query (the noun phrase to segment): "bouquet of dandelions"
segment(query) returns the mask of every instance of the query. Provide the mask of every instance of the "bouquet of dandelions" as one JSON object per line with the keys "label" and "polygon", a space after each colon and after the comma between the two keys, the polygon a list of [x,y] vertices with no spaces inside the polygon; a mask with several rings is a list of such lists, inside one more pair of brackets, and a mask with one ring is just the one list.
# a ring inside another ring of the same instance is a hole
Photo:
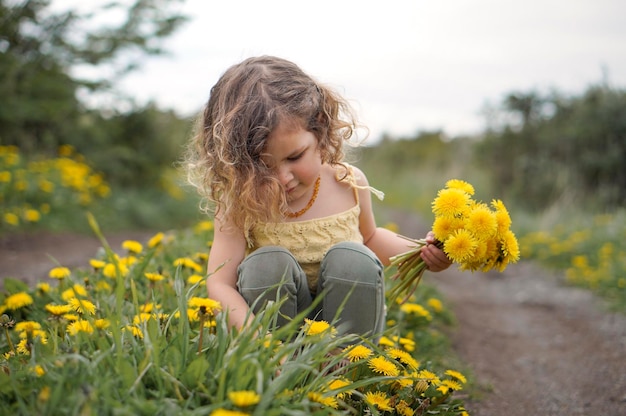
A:
{"label": "bouquet of dandelions", "polygon": [[[439,190],[437,196],[432,203],[432,210],[435,216],[432,230],[437,240],[437,244],[453,262],[459,264],[461,270],[482,271],[496,269],[502,272],[509,263],[515,263],[519,258],[519,246],[514,233],[510,230],[511,219],[507,210],[502,201],[494,200],[488,205],[482,202],[473,200],[474,190],[473,186],[465,181],[454,179],[448,181],[444,189]],[[420,256],[421,248],[427,244],[425,239],[412,239],[405,237],[415,245],[406,252],[390,258],[390,267],[397,267],[391,279],[398,282],[388,293],[389,298],[401,303],[406,301],[416,289],[426,268],[425,264]]]}

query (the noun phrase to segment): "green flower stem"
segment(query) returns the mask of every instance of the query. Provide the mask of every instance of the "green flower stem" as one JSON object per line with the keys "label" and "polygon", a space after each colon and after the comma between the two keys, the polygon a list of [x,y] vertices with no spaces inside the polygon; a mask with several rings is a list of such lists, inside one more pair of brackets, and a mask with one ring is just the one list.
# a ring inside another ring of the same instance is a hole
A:
{"label": "green flower stem", "polygon": [[8,344],[13,354],[16,354],[16,352],[13,344],[11,340],[9,332],[7,327],[4,328]]}

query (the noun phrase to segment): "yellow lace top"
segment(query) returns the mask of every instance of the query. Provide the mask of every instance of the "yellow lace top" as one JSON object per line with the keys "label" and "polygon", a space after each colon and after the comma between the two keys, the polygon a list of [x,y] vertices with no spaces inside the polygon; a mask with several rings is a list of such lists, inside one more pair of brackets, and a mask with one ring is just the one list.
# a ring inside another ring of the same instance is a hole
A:
{"label": "yellow lace top", "polygon": [[[357,185],[351,168],[347,177],[342,179],[353,187],[356,205],[343,212],[325,217],[302,221],[278,223],[260,223],[251,230],[251,244],[248,250],[248,254],[261,247],[268,246],[280,246],[289,250],[294,256],[307,276],[308,284],[311,293],[316,294],[319,267],[321,261],[328,250],[337,243],[347,241],[363,243],[363,238],[359,229],[359,222],[360,208],[357,189],[362,188]],[[379,191],[367,187],[373,192],[380,197]]]}

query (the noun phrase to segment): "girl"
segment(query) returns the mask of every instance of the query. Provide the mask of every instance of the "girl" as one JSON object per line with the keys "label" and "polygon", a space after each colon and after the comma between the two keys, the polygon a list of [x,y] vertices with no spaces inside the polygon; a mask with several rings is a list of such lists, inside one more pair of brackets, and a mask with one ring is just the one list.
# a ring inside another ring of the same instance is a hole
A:
{"label": "girl", "polygon": [[[360,170],[343,162],[345,142],[351,138],[357,125],[348,103],[330,89],[316,82],[293,63],[276,57],[263,56],[248,59],[228,69],[213,88],[189,150],[187,166],[191,181],[214,207],[215,232],[208,262],[209,277],[207,283],[209,297],[220,302],[227,311],[230,325],[241,329],[253,313],[258,313],[267,301],[285,298],[279,325],[311,305],[318,293],[324,296],[310,317],[332,322],[341,306],[339,328],[351,333],[375,337],[383,331],[385,316],[383,269],[390,257],[408,250],[407,241],[391,231],[376,226],[371,201],[368,180]],[[440,271],[452,264],[441,250],[432,244],[422,249],[422,257],[431,271]]]}

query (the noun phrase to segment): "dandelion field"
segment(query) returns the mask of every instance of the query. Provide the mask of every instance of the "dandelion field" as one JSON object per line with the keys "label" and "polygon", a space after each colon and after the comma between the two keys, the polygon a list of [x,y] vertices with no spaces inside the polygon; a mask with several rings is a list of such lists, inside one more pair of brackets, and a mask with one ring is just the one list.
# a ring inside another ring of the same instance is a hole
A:
{"label": "dandelion field", "polygon": [[611,213],[591,216],[569,217],[566,222],[558,223],[548,230],[528,232],[519,240],[523,257],[536,260],[546,267],[564,271],[566,282],[591,290],[608,301],[611,307],[626,313],[626,211],[622,210]]}
{"label": "dandelion field", "polygon": [[[460,415],[466,413],[457,395],[467,380],[462,373],[430,361],[427,352],[444,344],[446,338],[438,331],[452,321],[440,300],[425,289],[405,305],[390,305],[388,331],[377,345],[348,335],[338,335],[332,323],[307,321],[302,318],[265,336],[277,314],[280,300],[254,319],[251,327],[237,334],[228,329],[219,304],[207,298],[204,285],[206,256],[212,237],[212,223],[203,221],[193,228],[156,235],[147,242],[127,241],[114,251],[102,238],[103,249],[85,261],[85,267],[70,270],[60,265],[50,271],[50,279],[32,288],[12,279],[5,280],[5,294],[0,299],[2,335],[0,342],[0,408],[3,414],[209,414],[213,415],[358,414],[425,414]],[[103,238],[94,219],[90,219],[96,233]],[[342,352],[331,357],[327,353],[334,349]],[[336,366],[342,359],[350,363],[346,366]]]}

